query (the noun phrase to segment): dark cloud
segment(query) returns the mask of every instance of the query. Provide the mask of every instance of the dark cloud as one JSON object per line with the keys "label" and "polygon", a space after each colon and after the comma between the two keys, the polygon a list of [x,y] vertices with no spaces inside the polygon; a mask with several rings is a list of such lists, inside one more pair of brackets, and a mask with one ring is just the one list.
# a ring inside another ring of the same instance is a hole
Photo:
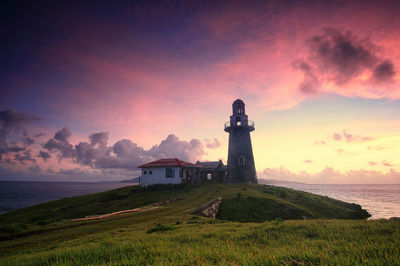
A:
{"label": "dark cloud", "polygon": [[44,160],[45,161],[47,161],[50,157],[51,159],[51,155],[47,152],[43,151],[39,151],[39,152],[38,156]]}
{"label": "dark cloud", "polygon": [[373,77],[376,81],[380,82],[381,81],[387,81],[392,79],[396,72],[395,71],[394,66],[391,60],[387,59],[377,65],[375,67],[373,71]]}
{"label": "dark cloud", "polygon": [[[33,161],[30,155],[30,151],[26,148],[34,143],[34,139],[30,137],[28,131],[25,127],[27,124],[41,120],[38,116],[28,114],[20,112],[14,109],[8,109],[0,112],[0,161],[3,161],[3,155],[10,153],[14,153],[14,157],[17,161],[22,163],[26,161]],[[6,163],[12,162],[8,157]]]}
{"label": "dark cloud", "polygon": [[39,133],[33,136],[36,138],[37,138],[41,137],[46,135],[43,133]]}
{"label": "dark cloud", "polygon": [[372,76],[369,81],[372,82],[385,82],[391,80],[395,73],[395,68],[391,60],[387,58],[383,58],[378,55],[378,47],[370,42],[368,38],[361,39],[350,31],[343,31],[332,28],[325,28],[321,34],[314,36],[305,41],[308,48],[308,55],[301,59],[295,60],[292,64],[293,67],[303,72],[304,76],[303,80],[299,85],[299,89],[306,94],[313,94],[317,92],[320,82],[324,80],[332,81],[338,86],[343,86],[351,80],[365,71],[372,72]]}
{"label": "dark cloud", "polygon": [[59,159],[71,159],[76,163],[98,169],[125,169],[136,170],[138,165],[157,159],[173,157],[179,158],[186,161],[194,162],[204,154],[203,144],[198,139],[193,139],[189,142],[180,140],[173,134],[170,135],[158,145],[153,146],[150,150],[146,150],[131,141],[126,139],[117,141],[113,146],[108,146],[108,133],[102,132],[89,135],[89,142],[81,142],[74,146],[68,142],[71,135],[70,129],[65,128],[55,133],[54,137],[47,142],[43,147],[48,151],[56,153]]}
{"label": "dark cloud", "polygon": [[10,110],[5,110],[0,112],[0,136],[4,135],[6,131],[7,132],[8,132],[12,130],[22,130],[24,125],[31,122],[39,121],[41,117],[20,112],[14,109],[8,109]]}
{"label": "dark cloud", "polygon": [[213,141],[211,141],[207,139],[205,139],[206,145],[207,148],[211,149],[215,149],[221,146],[221,145],[218,139],[216,138],[214,138]]}
{"label": "dark cloud", "polygon": [[29,172],[34,173],[41,173],[42,171],[42,169],[37,165],[29,167]]}
{"label": "dark cloud", "polygon": [[299,84],[299,90],[305,94],[309,95],[316,94],[318,91],[319,82],[317,77],[314,73],[313,69],[309,64],[304,61],[300,60],[295,60],[292,64],[293,67],[302,71],[304,75],[303,81]]}
{"label": "dark cloud", "polygon": [[90,142],[92,146],[94,146],[98,144],[101,147],[106,147],[107,145],[108,137],[108,133],[106,132],[101,132],[99,133],[95,133],[89,136]]}
{"label": "dark cloud", "polygon": [[32,157],[30,151],[26,151],[22,153],[18,153],[14,155],[15,160],[21,163],[21,164],[25,164],[25,162],[31,162],[35,163],[37,161],[33,158]]}
{"label": "dark cloud", "polygon": [[67,128],[63,128],[55,133],[54,138],[50,139],[47,143],[45,143],[43,147],[49,151],[51,152],[54,151],[58,152],[58,158],[60,159],[71,158],[75,158],[76,156],[76,151],[73,146],[69,143],[68,138],[72,135],[70,130]]}
{"label": "dark cloud", "polygon": [[28,146],[33,144],[34,143],[34,139],[30,137],[27,136],[24,140],[23,139],[24,144]]}
{"label": "dark cloud", "polygon": [[313,37],[307,41],[310,51],[310,60],[324,71],[329,72],[333,75],[333,78],[337,85],[342,85],[365,69],[372,69],[378,60],[374,53],[374,46],[367,40],[359,40],[357,36],[353,35],[349,30],[344,33],[336,29],[326,28],[322,34]]}
{"label": "dark cloud", "polygon": [[64,143],[68,143],[68,138],[72,135],[71,131],[67,128],[64,128],[60,130],[55,133],[54,139],[60,141]]}

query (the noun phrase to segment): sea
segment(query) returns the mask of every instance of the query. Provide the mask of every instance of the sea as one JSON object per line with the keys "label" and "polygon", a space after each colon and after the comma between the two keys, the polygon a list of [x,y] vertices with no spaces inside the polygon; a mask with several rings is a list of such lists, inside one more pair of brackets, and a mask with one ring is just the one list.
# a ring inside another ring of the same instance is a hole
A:
{"label": "sea", "polygon": [[37,204],[54,200],[76,196],[101,192],[135,184],[136,183],[106,182],[48,182],[26,181],[0,181],[0,214],[23,208]]}
{"label": "sea", "polygon": [[[136,183],[104,182],[40,182],[18,181],[0,181],[0,214],[41,203],[54,200],[81,195],[95,193],[135,184]],[[326,196],[347,202],[359,204],[373,216],[369,219],[387,219],[393,217],[400,217],[400,184],[394,185],[373,185],[325,184],[280,183],[276,183],[275,186],[282,186]]]}

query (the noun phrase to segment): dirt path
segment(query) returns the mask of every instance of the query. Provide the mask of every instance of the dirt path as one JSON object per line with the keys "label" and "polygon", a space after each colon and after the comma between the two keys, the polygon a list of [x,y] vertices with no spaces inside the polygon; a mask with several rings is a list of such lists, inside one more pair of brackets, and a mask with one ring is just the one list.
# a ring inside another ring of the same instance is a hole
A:
{"label": "dirt path", "polygon": [[101,219],[113,216],[123,215],[135,212],[141,212],[156,209],[159,207],[157,206],[153,207],[147,208],[138,208],[127,210],[120,211],[107,214],[100,215],[98,216],[94,216],[82,218],[72,219],[72,221],[77,221],[90,220]]}
{"label": "dirt path", "polygon": [[166,201],[157,202],[149,206],[144,206],[146,207],[132,209],[119,211],[111,213],[94,216],[87,217],[83,218],[72,219],[72,221],[78,221],[91,220],[102,219],[114,216],[123,215],[131,213],[142,212],[156,209],[163,205],[183,199],[181,198],[174,198],[176,199],[164,200]]}

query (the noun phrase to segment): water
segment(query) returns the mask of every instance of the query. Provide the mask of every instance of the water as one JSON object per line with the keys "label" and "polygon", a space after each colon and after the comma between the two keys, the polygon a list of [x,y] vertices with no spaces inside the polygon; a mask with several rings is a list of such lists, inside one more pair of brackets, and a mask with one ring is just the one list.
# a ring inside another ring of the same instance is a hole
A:
{"label": "water", "polygon": [[319,184],[278,183],[275,186],[283,186],[316,194],[327,196],[336,199],[351,203],[355,203],[361,205],[363,209],[365,209],[373,216],[369,219],[375,219],[396,217],[400,217],[400,184],[379,184],[355,185],[344,184],[346,185],[332,184],[325,185]]}
{"label": "water", "polygon": [[133,183],[104,182],[45,182],[11,181],[0,181],[0,214],[14,210],[45,202],[63,198],[106,191],[109,190],[130,185]]}

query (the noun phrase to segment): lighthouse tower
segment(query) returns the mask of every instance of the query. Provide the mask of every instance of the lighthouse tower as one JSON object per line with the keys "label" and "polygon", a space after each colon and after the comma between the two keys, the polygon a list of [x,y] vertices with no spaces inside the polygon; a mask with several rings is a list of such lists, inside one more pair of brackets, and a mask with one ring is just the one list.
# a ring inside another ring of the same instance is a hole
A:
{"label": "lighthouse tower", "polygon": [[251,141],[250,132],[254,130],[254,122],[248,119],[248,117],[245,113],[245,105],[243,101],[238,99],[233,102],[233,113],[230,117],[230,121],[225,123],[225,131],[229,133],[228,163],[228,169],[227,182],[234,183],[257,183],[257,179],[253,154]]}

